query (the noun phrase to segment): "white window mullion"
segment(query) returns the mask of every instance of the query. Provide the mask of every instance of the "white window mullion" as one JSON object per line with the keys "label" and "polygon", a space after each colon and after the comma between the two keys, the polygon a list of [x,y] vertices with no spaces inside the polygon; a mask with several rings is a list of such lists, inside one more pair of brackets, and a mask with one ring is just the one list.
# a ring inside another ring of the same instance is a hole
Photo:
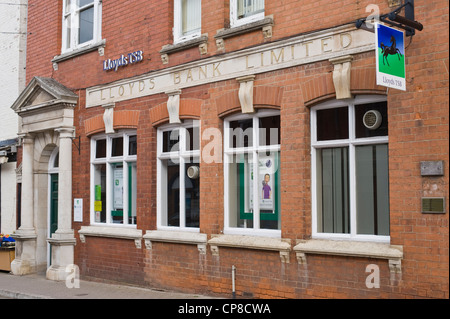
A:
{"label": "white window mullion", "polygon": [[224,154],[224,162],[223,166],[224,172],[224,212],[225,210],[224,219],[224,228],[227,229],[230,227],[229,218],[230,220],[229,213],[229,209],[230,211],[229,204],[229,166],[233,158],[233,156],[232,155]]}
{"label": "white window mullion", "polygon": [[352,143],[349,146],[349,177],[350,181],[349,182],[350,212],[350,234],[353,238],[356,234],[357,217],[356,214],[356,172],[355,147]]}
{"label": "white window mullion", "polygon": [[78,42],[79,27],[80,29],[79,22],[79,11],[76,6],[75,1],[73,1],[72,4],[71,24],[72,27],[71,32],[71,49],[77,48],[79,40]]}
{"label": "white window mullion", "polygon": [[93,35],[93,41],[94,43],[98,41],[99,41],[99,36],[101,33],[101,15],[102,9],[100,5],[98,4],[102,1],[100,0],[95,0],[94,3],[94,16]]}
{"label": "white window mullion", "polygon": [[253,195],[252,193],[253,199],[253,227],[255,230],[260,229],[260,217],[259,200],[260,196],[259,191],[260,188],[259,181],[258,153],[255,149],[254,151],[249,154],[252,154],[253,176]]}
{"label": "white window mullion", "polygon": [[124,225],[128,225],[129,221],[128,222],[129,212],[129,201],[131,200],[129,197],[129,175],[128,162],[124,161],[123,162],[123,213],[123,223]]}
{"label": "white window mullion", "polygon": [[182,22],[181,19],[181,0],[174,0],[174,21],[173,32],[174,42],[177,42],[181,37]]}
{"label": "white window mullion", "polygon": [[167,204],[166,192],[162,190],[167,190],[167,172],[160,159],[157,159],[157,179],[160,183],[160,186],[156,188],[157,198],[157,228],[161,228],[163,226],[162,221],[167,219],[167,207],[166,202]]}
{"label": "white window mullion", "polygon": [[106,224],[111,224],[112,220],[111,216],[111,212],[113,196],[113,171],[111,163],[108,162],[106,165]]}
{"label": "white window mullion", "polygon": [[224,213],[225,211],[224,218],[224,229],[228,229],[230,226],[229,218],[230,220],[229,212],[230,208],[229,207],[229,166],[233,159],[233,155],[229,153],[230,151],[229,147],[230,143],[229,138],[229,132],[230,130],[229,125],[229,121],[224,121],[224,155],[223,157],[224,161],[223,165],[224,175]]}
{"label": "white window mullion", "polygon": [[355,140],[356,135],[355,130],[355,107],[352,103],[348,106],[349,126],[349,181],[350,213],[350,234],[353,238],[356,234],[357,221],[356,210],[356,163],[355,146],[353,143]]}
{"label": "white window mullion", "polygon": [[[95,223],[95,180],[94,176],[95,172],[94,164],[91,163],[90,168],[90,217],[90,222],[91,224]],[[95,141],[91,141],[91,154],[94,154],[92,145],[95,145]]]}
{"label": "white window mullion", "polygon": [[311,153],[311,195],[313,200],[311,202],[311,212],[312,230],[312,234],[313,236],[317,234],[318,232],[318,205],[317,200],[318,196],[317,183],[318,174],[317,173],[318,168],[317,165],[317,151],[312,146]]}
{"label": "white window mullion", "polygon": [[259,200],[260,196],[259,191],[259,161],[258,157],[259,135],[259,117],[253,117],[253,141],[252,139],[253,151],[249,153],[252,154],[253,166],[253,187],[254,193],[252,194],[253,198],[253,206],[254,210],[253,215],[253,229],[260,229],[260,217]]}
{"label": "white window mullion", "polygon": [[179,174],[179,196],[180,200],[179,207],[179,224],[180,228],[185,228],[186,226],[185,209],[186,211],[185,202],[186,204],[185,197],[185,162],[186,162],[184,157],[180,156],[180,161],[179,165],[180,169]]}

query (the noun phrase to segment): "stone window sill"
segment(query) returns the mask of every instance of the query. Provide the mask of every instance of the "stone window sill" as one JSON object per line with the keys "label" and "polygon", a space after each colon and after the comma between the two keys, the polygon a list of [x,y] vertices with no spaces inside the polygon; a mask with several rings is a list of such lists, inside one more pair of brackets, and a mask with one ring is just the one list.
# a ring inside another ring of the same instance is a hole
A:
{"label": "stone window sill", "polygon": [[216,43],[218,50],[224,50],[224,39],[230,38],[236,36],[251,32],[257,30],[262,30],[265,39],[268,39],[272,37],[272,28],[274,24],[273,15],[268,15],[264,19],[253,22],[246,24],[234,27],[222,29],[218,30],[214,38],[216,39]]}
{"label": "stone window sill", "polygon": [[207,235],[205,234],[193,232],[175,231],[157,230],[152,231],[146,231],[146,233],[143,237],[145,242],[146,249],[152,249],[152,242],[163,242],[183,244],[188,244],[197,245],[200,254],[206,254]]}
{"label": "stone window sill", "polygon": [[82,226],[78,233],[80,237],[81,242],[85,243],[85,236],[100,237],[110,238],[125,239],[134,240],[135,242],[136,248],[141,248],[142,230],[132,228],[118,227],[96,226]]}
{"label": "stone window sill", "polygon": [[211,247],[212,254],[215,256],[219,256],[219,247],[224,247],[239,248],[259,250],[278,251],[280,254],[280,258],[283,263],[289,263],[289,254],[291,250],[291,245],[289,239],[285,239],[265,237],[250,236],[240,235],[215,235],[207,242]]}
{"label": "stone window sill", "polygon": [[392,245],[379,243],[332,240],[313,239],[309,240],[301,241],[293,248],[296,254],[299,264],[306,264],[306,254],[336,255],[341,256],[360,257],[381,259],[385,259],[389,260],[389,267],[391,272],[397,273],[401,273],[401,260],[403,257],[403,246]]}
{"label": "stone window sill", "polygon": [[51,61],[53,64],[54,69],[57,70],[58,68],[58,63],[84,54],[93,51],[98,50],[100,56],[104,56],[104,48],[106,44],[106,39],[104,39],[96,43],[70,51],[54,57]]}
{"label": "stone window sill", "polygon": [[201,55],[207,54],[207,49],[208,35],[204,34],[199,37],[189,40],[178,43],[164,45],[160,51],[161,57],[163,64],[167,64],[169,60],[168,59],[168,55],[176,52],[188,49],[194,47],[198,46]]}

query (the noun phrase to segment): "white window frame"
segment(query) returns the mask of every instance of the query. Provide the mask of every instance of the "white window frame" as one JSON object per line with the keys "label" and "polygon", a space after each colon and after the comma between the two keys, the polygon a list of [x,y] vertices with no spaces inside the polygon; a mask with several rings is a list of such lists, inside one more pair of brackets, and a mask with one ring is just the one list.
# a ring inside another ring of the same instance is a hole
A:
{"label": "white window frame", "polygon": [[265,2],[264,5],[264,12],[259,13],[252,15],[248,17],[240,18],[239,20],[238,15],[238,0],[230,0],[230,21],[231,27],[235,27],[239,26],[253,22],[264,19],[265,15]]}
{"label": "white window frame", "polygon": [[[186,221],[185,193],[184,188],[185,190],[185,174],[181,173],[185,171],[186,163],[186,159],[193,157],[200,159],[200,140],[198,141],[199,149],[197,150],[186,150],[186,143],[187,129],[195,127],[200,131],[199,121],[186,120],[184,123],[178,124],[169,124],[159,127],[157,131],[157,214],[157,230],[173,230],[200,233],[200,227],[188,227],[185,225]],[[163,190],[167,189],[162,183],[163,165],[162,160],[173,159],[179,162],[180,167],[179,186],[180,191],[179,216],[179,226],[173,226],[163,225],[163,219],[166,219],[167,209],[166,204],[163,199]],[[179,130],[179,143],[178,141],[179,150],[175,151],[163,152],[163,133],[169,131],[178,130]],[[195,138],[195,135],[190,137],[191,138]]]}
{"label": "white window frame", "polygon": [[[129,155],[129,138],[137,135],[135,130],[125,130],[112,134],[100,134],[91,138],[90,185],[90,225],[104,226],[127,227],[136,228],[136,224],[128,224],[128,218],[124,218],[129,214],[128,208],[129,198],[129,187],[128,182],[123,182],[123,223],[112,223],[111,213],[113,196],[112,184],[113,172],[111,165],[112,164],[123,162],[123,180],[128,181],[128,170],[127,168],[129,163],[137,163],[137,155]],[[94,178],[95,170],[94,166],[100,164],[106,164],[106,222],[95,222],[95,215],[94,204],[95,200],[95,183]],[[123,137],[123,156],[111,157],[112,142],[112,138]],[[106,139],[106,157],[98,159],[96,157],[96,141]]]}
{"label": "white window frame", "polygon": [[[357,105],[388,101],[385,96],[368,96],[363,95],[347,100],[333,100],[314,107],[311,110],[310,116],[311,124],[311,166],[312,218],[312,238],[321,239],[347,240],[381,242],[384,243],[390,243],[390,236],[357,234],[356,189],[356,170],[354,164],[356,160],[355,147],[361,145],[388,144],[389,140],[388,136],[382,136],[363,138],[356,138],[355,131],[355,106]],[[349,167],[350,233],[348,234],[318,232],[318,204],[317,206],[318,196],[317,187],[318,183],[317,150],[332,147],[349,147]],[[340,107],[348,107],[349,139],[317,141],[317,111],[325,109],[337,108]]]}
{"label": "white window frame", "polygon": [[[247,235],[281,238],[281,230],[265,229],[260,229],[259,188],[259,182],[256,177],[253,181],[253,228],[248,228],[234,227],[230,226],[230,220],[229,193],[228,191],[230,183],[229,178],[229,165],[233,160],[233,156],[237,154],[248,154],[252,156],[253,160],[253,171],[258,177],[258,161],[256,160],[259,152],[280,152],[281,144],[263,146],[259,146],[259,118],[274,116],[280,116],[279,110],[260,110],[253,114],[238,114],[227,117],[224,121],[224,234]],[[252,118],[253,122],[252,146],[248,147],[240,147],[234,148],[230,147],[229,135],[230,129],[230,122],[238,120],[244,120]],[[279,217],[281,219],[281,212]]]}
{"label": "white window frame", "polygon": [[[174,43],[179,43],[187,41],[201,36],[201,27],[197,30],[196,31],[186,35],[183,35],[182,28],[183,23],[182,18],[183,20],[182,9],[182,0],[174,0],[174,24],[173,31]],[[200,7],[200,18],[201,16],[201,5]]]}
{"label": "white window frame", "polygon": [[[70,4],[70,8],[66,10],[68,0],[64,0],[63,3],[62,26],[62,47],[61,52],[64,53],[72,51],[80,48],[87,47],[96,43],[101,39],[102,10],[102,0],[93,0],[93,3],[86,5],[82,7],[77,7],[78,0],[72,0]],[[79,44],[79,16],[80,12],[90,7],[94,7],[94,13],[93,39],[89,41]],[[67,36],[67,30],[69,27],[67,21],[68,16],[70,19],[70,40]]]}

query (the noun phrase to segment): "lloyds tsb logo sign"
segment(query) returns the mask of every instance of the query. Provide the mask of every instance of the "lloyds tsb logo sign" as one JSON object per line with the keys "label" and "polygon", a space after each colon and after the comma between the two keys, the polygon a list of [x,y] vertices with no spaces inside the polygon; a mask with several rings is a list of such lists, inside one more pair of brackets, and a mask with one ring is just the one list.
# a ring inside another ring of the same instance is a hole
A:
{"label": "lloyds tsb logo sign", "polygon": [[377,85],[381,85],[386,87],[398,89],[406,91],[405,58],[404,32],[379,24],[375,24],[376,51]]}
{"label": "lloyds tsb logo sign", "polygon": [[120,58],[112,60],[110,59],[104,61],[103,64],[103,70],[106,71],[112,70],[117,71],[119,67],[122,67],[130,64],[134,64],[142,61],[143,59],[143,51],[139,50],[139,51],[132,52],[125,55],[123,53]]}

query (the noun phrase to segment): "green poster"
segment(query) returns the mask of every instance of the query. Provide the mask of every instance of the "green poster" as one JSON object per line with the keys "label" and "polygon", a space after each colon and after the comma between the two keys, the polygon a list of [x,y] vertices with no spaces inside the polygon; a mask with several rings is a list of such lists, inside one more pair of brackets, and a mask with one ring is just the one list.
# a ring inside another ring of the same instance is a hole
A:
{"label": "green poster", "polygon": [[101,201],[101,185],[95,185],[95,201]]}

